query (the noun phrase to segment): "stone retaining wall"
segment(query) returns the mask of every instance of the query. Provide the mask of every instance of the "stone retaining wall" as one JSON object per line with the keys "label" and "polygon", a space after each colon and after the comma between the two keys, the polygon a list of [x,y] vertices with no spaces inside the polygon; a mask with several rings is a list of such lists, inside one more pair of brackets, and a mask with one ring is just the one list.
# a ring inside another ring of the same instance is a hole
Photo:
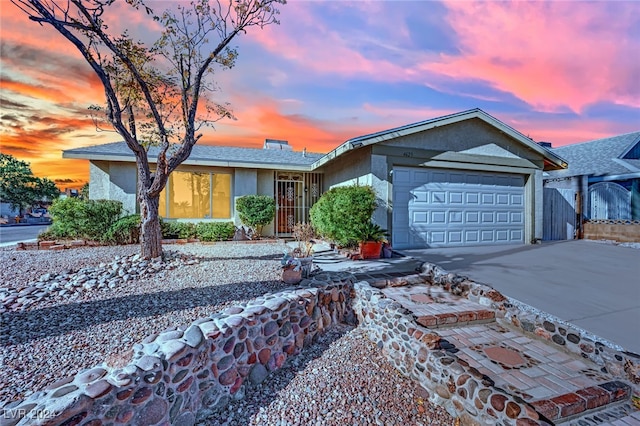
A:
{"label": "stone retaining wall", "polygon": [[476,283],[456,274],[448,273],[437,265],[426,263],[421,266],[421,272],[418,276],[426,282],[443,286],[451,292],[465,297],[470,300],[495,310],[497,323],[518,328],[524,334],[533,335],[560,349],[573,353],[590,360],[603,368],[603,372],[607,372],[629,382],[636,385],[635,393],[640,395],[640,355],[626,352],[619,347],[549,314],[538,310],[528,305],[509,299],[491,287]]}
{"label": "stone retaining wall", "polygon": [[371,287],[367,282],[354,283],[356,295],[354,308],[359,322],[359,326],[365,329],[370,339],[374,341],[390,360],[393,366],[406,376],[416,381],[429,392],[429,401],[442,406],[453,416],[461,418],[464,424],[498,424],[498,421],[506,420],[509,425],[517,419],[517,425],[537,425],[538,414],[531,406],[496,388],[492,380],[453,354],[439,347],[439,337],[436,332],[416,324],[412,315],[397,302],[385,297],[381,291]]}
{"label": "stone retaining wall", "polygon": [[0,416],[3,425],[81,425],[85,426],[147,424],[193,425],[197,416],[205,416],[215,410],[224,408],[232,398],[243,398],[245,386],[261,383],[270,372],[282,367],[287,358],[298,354],[303,347],[311,343],[317,334],[337,323],[356,323],[352,308],[353,276],[349,274],[319,274],[303,282],[304,286],[265,296],[195,321],[185,329],[167,331],[147,338],[140,344],[134,345],[134,356],[132,362],[123,368],[113,369],[103,365],[85,371],[56,383],[44,391],[35,393],[23,401],[7,405]]}
{"label": "stone retaining wall", "polygon": [[359,322],[359,326],[367,330],[369,336],[385,353],[397,369],[406,376],[418,381],[430,394],[430,400],[446,408],[451,415],[462,418],[463,423],[473,424],[478,421],[488,424],[504,423],[521,425],[538,424],[541,420],[534,408],[520,398],[509,395],[494,386],[493,381],[439,345],[440,337],[436,331],[417,324],[411,312],[403,308],[400,303],[387,298],[379,289],[384,287],[423,284],[438,285],[452,293],[488,307],[495,312],[496,321],[507,326],[520,328],[524,334],[547,340],[549,344],[589,359],[602,367],[603,371],[633,384],[633,393],[640,396],[640,358],[636,355],[620,351],[612,345],[533,308],[510,300],[490,287],[470,281],[465,277],[450,273],[435,265],[425,263],[418,274],[375,282],[371,286],[365,282],[355,283],[354,310]]}

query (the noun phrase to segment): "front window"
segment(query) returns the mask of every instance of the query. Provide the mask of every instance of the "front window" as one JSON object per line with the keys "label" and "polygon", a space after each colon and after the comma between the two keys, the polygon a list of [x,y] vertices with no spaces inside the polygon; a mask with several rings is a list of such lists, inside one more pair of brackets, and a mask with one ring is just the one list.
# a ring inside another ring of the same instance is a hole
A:
{"label": "front window", "polygon": [[175,171],[170,175],[167,185],[160,195],[159,215],[163,217],[175,219],[182,218],[190,219],[201,218],[227,219],[231,217],[231,174],[192,172],[183,172]]}

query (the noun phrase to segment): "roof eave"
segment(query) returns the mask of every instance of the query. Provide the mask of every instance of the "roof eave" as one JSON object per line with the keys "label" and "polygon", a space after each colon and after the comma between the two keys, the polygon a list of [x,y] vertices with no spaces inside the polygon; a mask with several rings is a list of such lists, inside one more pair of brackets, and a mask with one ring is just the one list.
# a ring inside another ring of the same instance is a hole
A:
{"label": "roof eave", "polygon": [[[241,168],[264,169],[280,169],[303,172],[312,170],[311,164],[274,163],[239,161],[211,160],[207,160],[195,158],[189,158],[182,163],[182,165],[218,167]],[[78,159],[84,159],[92,161],[100,161],[135,162],[135,158],[126,154],[111,154],[91,153],[74,150],[72,151],[63,151],[63,158]],[[150,157],[149,163],[153,164],[156,162],[154,157]]]}

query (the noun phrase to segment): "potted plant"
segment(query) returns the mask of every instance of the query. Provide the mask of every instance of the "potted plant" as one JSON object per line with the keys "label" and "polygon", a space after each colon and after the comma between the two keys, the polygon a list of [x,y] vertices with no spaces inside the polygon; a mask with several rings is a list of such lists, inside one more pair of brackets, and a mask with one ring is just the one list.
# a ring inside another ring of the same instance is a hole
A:
{"label": "potted plant", "polygon": [[302,279],[302,265],[299,259],[294,258],[289,252],[285,252],[283,258],[281,262],[283,268],[282,279],[285,283],[290,284],[298,284]]}
{"label": "potted plant", "polygon": [[310,223],[298,223],[292,227],[292,236],[297,243],[297,247],[291,253],[294,258],[299,260],[302,268],[302,274],[305,278],[310,275],[313,265],[313,247],[314,243],[313,239],[315,235],[313,228]]}
{"label": "potted plant", "polygon": [[363,259],[379,259],[381,256],[383,242],[387,231],[371,221],[357,226],[354,230],[354,236],[359,243],[360,254]]}

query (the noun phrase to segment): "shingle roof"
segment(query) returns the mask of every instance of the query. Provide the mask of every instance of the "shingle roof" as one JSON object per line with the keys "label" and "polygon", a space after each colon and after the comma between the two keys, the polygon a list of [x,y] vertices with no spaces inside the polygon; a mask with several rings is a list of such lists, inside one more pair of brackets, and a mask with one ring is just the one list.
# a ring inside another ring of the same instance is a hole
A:
{"label": "shingle roof", "polygon": [[544,157],[544,170],[553,170],[566,167],[566,161],[551,150],[536,144],[533,140],[482,110],[477,108],[464,111],[430,119],[390,129],[349,139],[318,161],[313,167],[318,167],[355,148],[374,144],[438,127],[471,119],[479,119],[499,130],[524,146]]}
{"label": "shingle roof", "polygon": [[[185,164],[197,164],[226,163],[256,165],[290,166],[307,167],[324,155],[317,153],[304,153],[296,151],[233,147],[196,144],[193,148],[192,152]],[[83,158],[98,159],[102,157],[120,157],[124,160],[133,161],[134,157],[124,141],[111,143],[65,150],[64,155],[69,158]],[[158,152],[158,147],[150,147],[149,152],[149,159],[153,162]]]}
{"label": "shingle roof", "polygon": [[568,161],[569,167],[564,170],[548,172],[550,178],[578,176],[583,175],[595,176],[628,174],[639,171],[640,161],[621,158],[630,148],[640,141],[640,131],[606,138],[554,148],[551,150]]}

